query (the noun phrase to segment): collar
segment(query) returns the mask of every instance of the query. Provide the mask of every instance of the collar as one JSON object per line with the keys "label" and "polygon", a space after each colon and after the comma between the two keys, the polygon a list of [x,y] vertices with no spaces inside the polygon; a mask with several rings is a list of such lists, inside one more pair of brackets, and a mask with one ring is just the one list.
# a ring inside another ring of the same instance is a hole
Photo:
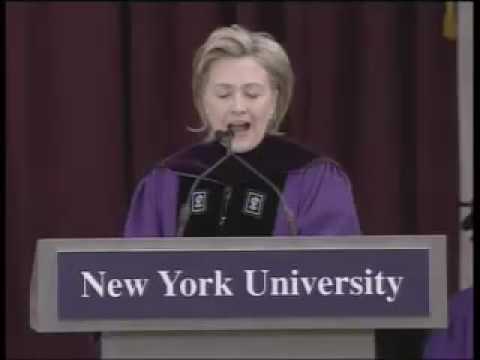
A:
{"label": "collar", "polygon": [[[318,157],[313,152],[292,141],[279,136],[273,136],[269,135],[255,148],[245,153],[235,154],[236,156],[240,157],[266,176],[285,174],[289,172],[303,167]],[[226,153],[225,149],[219,142],[215,141],[207,143],[197,144],[175,154],[164,160],[160,165],[182,175],[198,176],[206,170]],[[208,177],[226,183],[235,183],[247,181],[252,178],[256,178],[256,175],[243,166],[239,161],[232,157],[227,160],[210,174]]]}

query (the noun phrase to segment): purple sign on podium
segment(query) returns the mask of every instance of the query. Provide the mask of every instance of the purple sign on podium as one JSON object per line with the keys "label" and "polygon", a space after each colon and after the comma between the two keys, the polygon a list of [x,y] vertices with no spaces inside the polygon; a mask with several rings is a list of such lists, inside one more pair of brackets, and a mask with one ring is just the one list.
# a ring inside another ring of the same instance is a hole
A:
{"label": "purple sign on podium", "polygon": [[176,318],[295,317],[318,317],[341,316],[357,317],[410,316],[429,316],[428,249],[314,249],[310,250],[237,250],[213,251],[199,250],[178,251],[156,250],[88,252],[58,252],[58,314],[60,319],[121,319]]}

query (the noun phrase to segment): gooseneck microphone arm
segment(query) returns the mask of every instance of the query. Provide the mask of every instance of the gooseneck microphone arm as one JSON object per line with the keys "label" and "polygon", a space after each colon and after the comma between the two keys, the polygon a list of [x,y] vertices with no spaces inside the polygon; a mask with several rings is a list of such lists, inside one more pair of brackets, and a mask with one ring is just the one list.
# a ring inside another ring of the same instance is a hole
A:
{"label": "gooseneck microphone arm", "polygon": [[223,144],[227,148],[226,154],[219,159],[211,166],[198,176],[195,180],[192,185],[185,201],[180,209],[179,216],[179,225],[177,229],[177,237],[183,237],[184,235],[185,229],[191,215],[191,198],[193,193],[197,188],[200,181],[204,179],[219,166],[232,155],[231,148],[231,140],[233,136],[233,132],[230,130],[226,131],[215,131],[215,138]]}
{"label": "gooseneck microphone arm", "polygon": [[229,127],[227,131],[215,131],[215,137],[227,150],[225,155],[223,156],[196,178],[192,185],[185,201],[180,210],[179,217],[179,225],[177,229],[177,237],[183,237],[184,235],[185,229],[191,215],[191,197],[201,180],[205,179],[208,175],[221,165],[224,161],[231,157],[236,159],[249,170],[262,180],[276,193],[286,217],[290,236],[298,236],[298,227],[293,213],[286,203],[283,195],[276,185],[270,180],[246,161],[232,152],[231,149],[231,144],[234,134],[230,127]]}
{"label": "gooseneck microphone arm", "polygon": [[289,232],[291,236],[298,236],[298,227],[294,216],[292,212],[285,202],[284,197],[281,192],[275,184],[265,176],[246,161],[239,156],[232,153],[232,157],[239,161],[243,165],[261,179],[275,192],[280,202],[286,216]]}

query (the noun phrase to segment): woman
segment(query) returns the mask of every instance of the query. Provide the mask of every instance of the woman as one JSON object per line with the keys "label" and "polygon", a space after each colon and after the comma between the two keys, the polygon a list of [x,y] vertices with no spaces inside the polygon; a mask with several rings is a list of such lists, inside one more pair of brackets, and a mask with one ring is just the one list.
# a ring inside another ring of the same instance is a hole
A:
{"label": "woman", "polygon": [[282,138],[278,130],[289,106],[292,95],[294,79],[289,60],[283,48],[269,34],[251,32],[237,25],[216,29],[197,51],[193,63],[193,99],[202,123],[202,128],[192,130],[206,132],[205,141],[170,157],[157,166],[140,181],[134,194],[125,228],[126,237],[189,236],[338,235],[359,234],[360,230],[349,180],[340,167],[331,160],[319,157],[298,145]]}

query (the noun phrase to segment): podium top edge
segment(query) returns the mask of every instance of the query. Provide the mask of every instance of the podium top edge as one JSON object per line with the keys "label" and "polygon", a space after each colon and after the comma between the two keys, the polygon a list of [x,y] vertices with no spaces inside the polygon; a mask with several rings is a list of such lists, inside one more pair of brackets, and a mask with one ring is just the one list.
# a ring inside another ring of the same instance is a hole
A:
{"label": "podium top edge", "polygon": [[189,250],[250,250],[254,249],[273,250],[284,250],[319,249],[334,248],[338,249],[369,248],[375,249],[386,248],[429,248],[439,246],[446,247],[446,235],[440,235],[376,235],[372,236],[358,235],[350,236],[308,236],[290,237],[286,236],[278,237],[193,237],[180,238],[176,237],[102,238],[54,238],[38,239],[36,246],[40,249],[77,249],[86,248],[99,250],[102,248],[106,251],[110,249],[125,250],[158,249],[166,250],[170,249]]}
{"label": "podium top edge", "polygon": [[48,238],[40,238],[36,241],[49,242],[78,241],[158,241],[230,241],[242,240],[249,241],[254,241],[263,240],[267,241],[284,240],[321,240],[328,241],[329,239],[337,241],[347,240],[372,240],[377,241],[382,239],[387,240],[418,240],[441,239],[446,239],[448,235],[442,234],[427,234],[417,235],[414,234],[410,235],[326,235],[304,236],[269,236],[247,237],[231,237],[227,236],[209,237],[70,237]]}

